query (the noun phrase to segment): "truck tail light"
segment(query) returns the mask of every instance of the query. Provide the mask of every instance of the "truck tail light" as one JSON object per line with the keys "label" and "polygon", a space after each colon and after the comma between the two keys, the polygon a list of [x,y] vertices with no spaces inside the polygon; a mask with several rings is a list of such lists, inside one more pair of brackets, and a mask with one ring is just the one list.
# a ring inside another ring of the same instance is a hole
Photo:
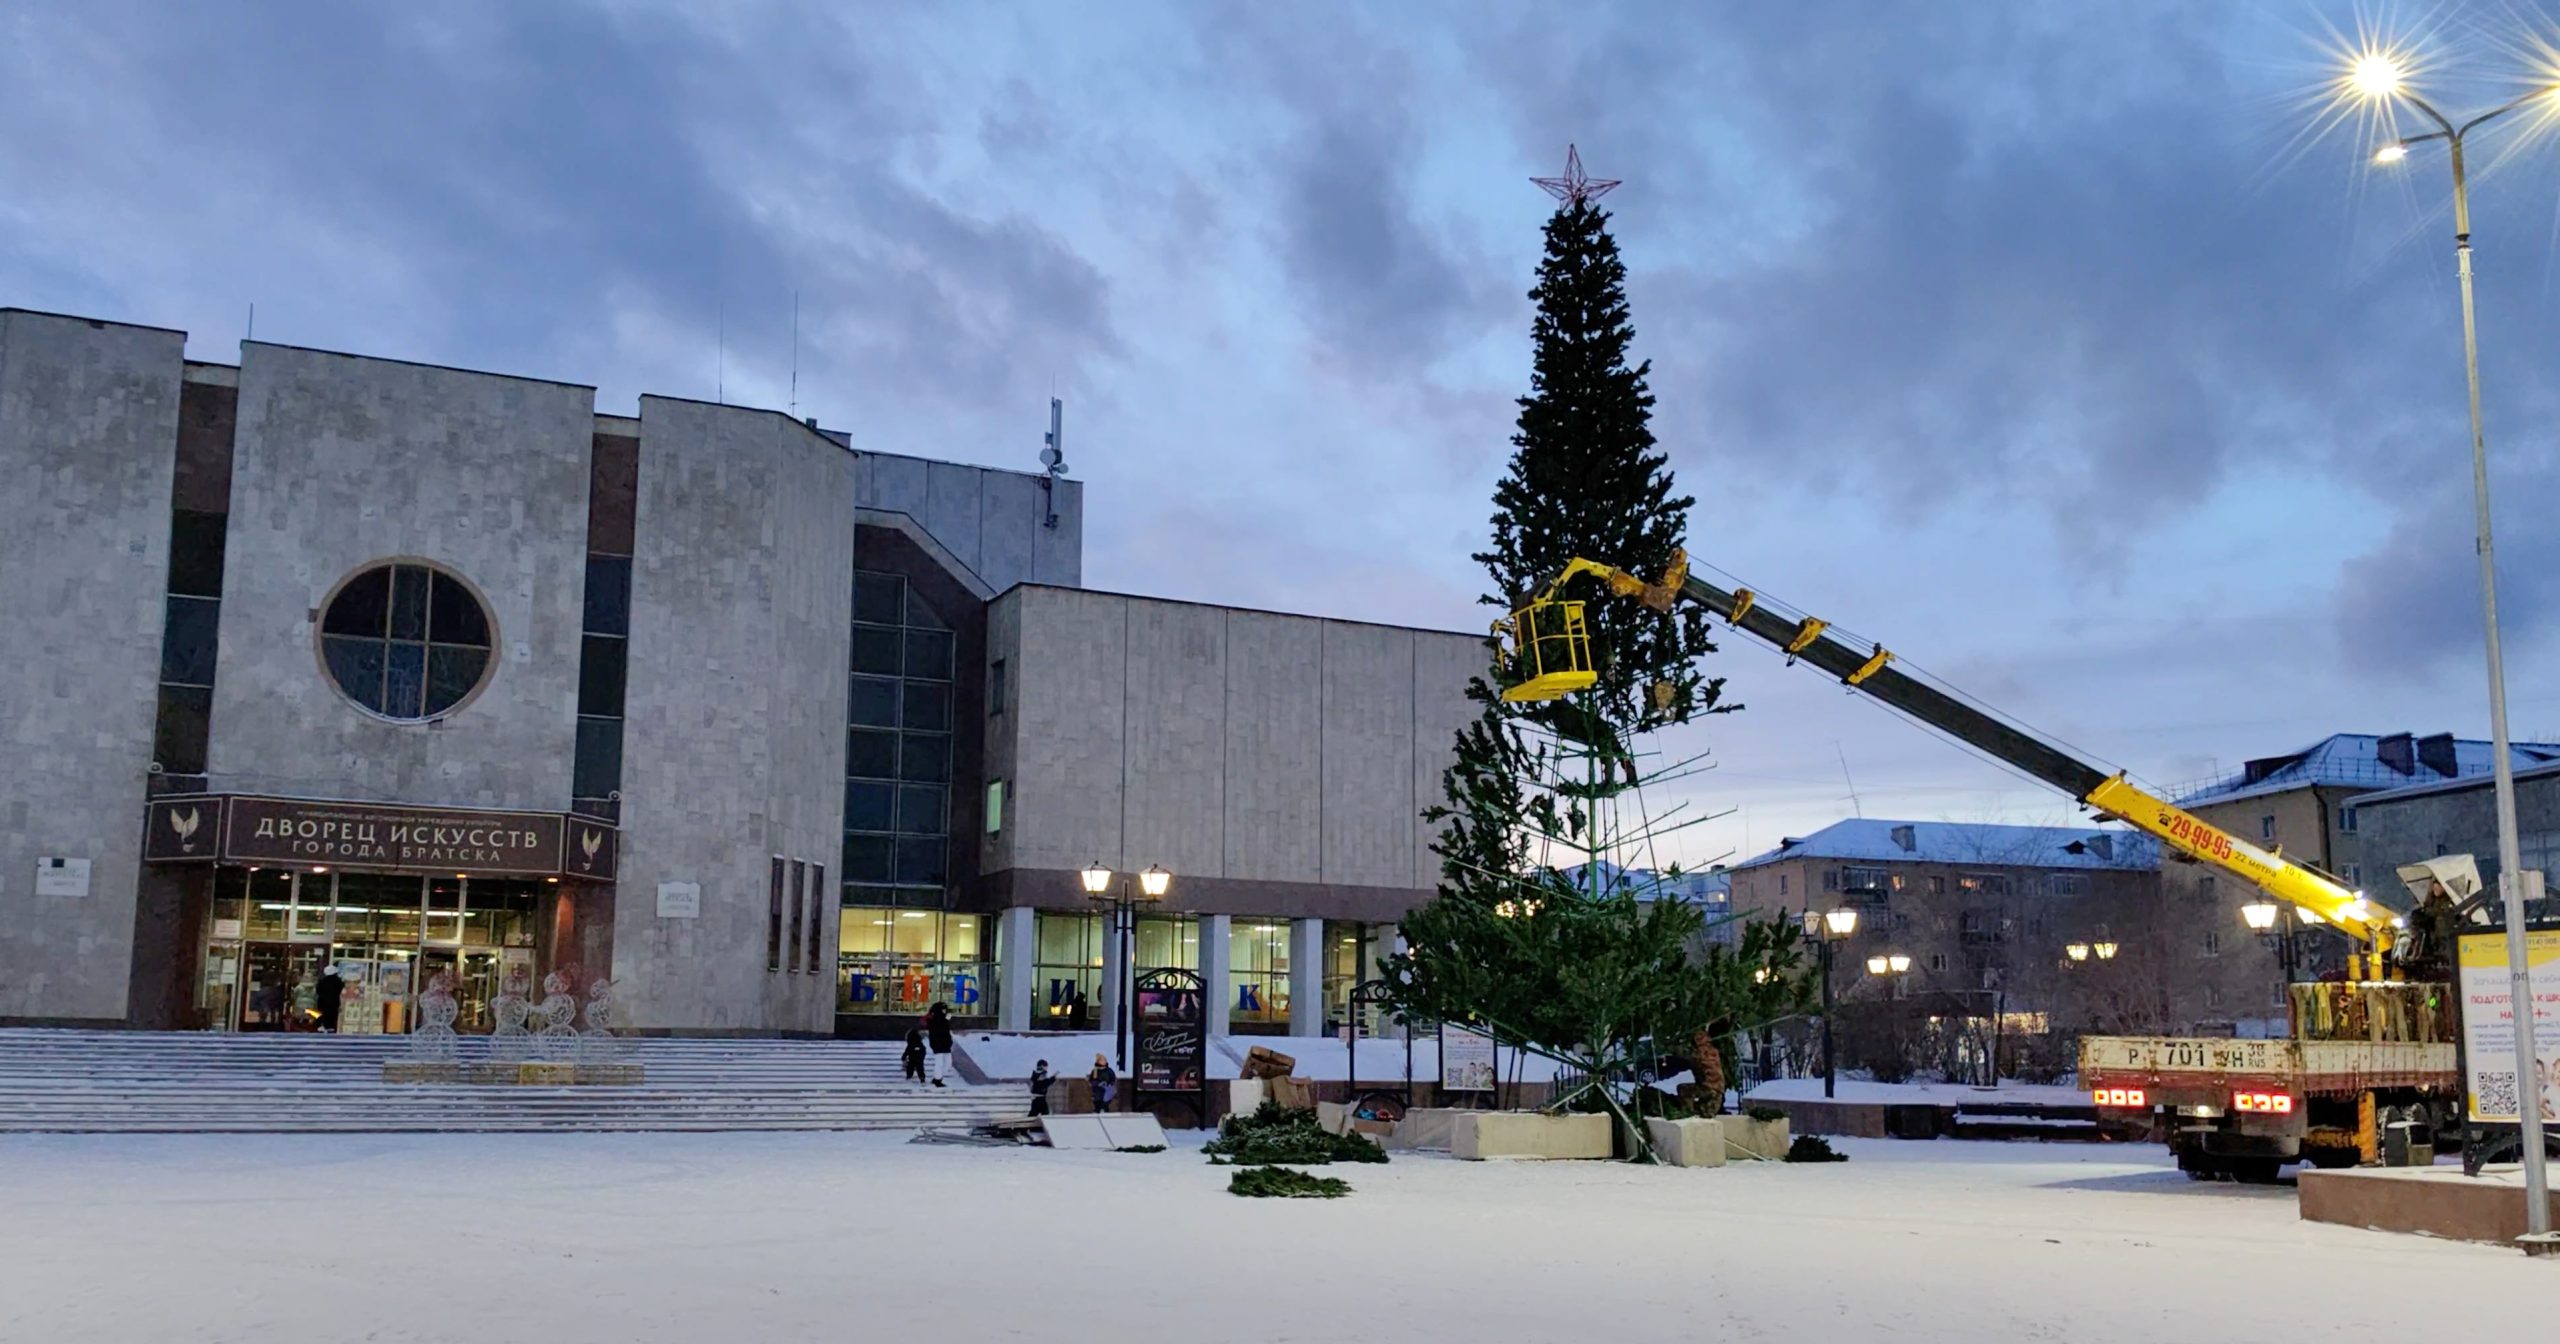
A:
{"label": "truck tail light", "polygon": [[2291,1114],[2294,1108],[2294,1100],[2289,1094],[2262,1092],[2236,1092],[2232,1098],[2232,1108],[2235,1112],[2269,1114]]}
{"label": "truck tail light", "polygon": [[2093,1103],[2100,1107],[2116,1107],[2139,1108],[2149,1105],[2145,1090],[2138,1088],[2103,1088],[2092,1090]]}

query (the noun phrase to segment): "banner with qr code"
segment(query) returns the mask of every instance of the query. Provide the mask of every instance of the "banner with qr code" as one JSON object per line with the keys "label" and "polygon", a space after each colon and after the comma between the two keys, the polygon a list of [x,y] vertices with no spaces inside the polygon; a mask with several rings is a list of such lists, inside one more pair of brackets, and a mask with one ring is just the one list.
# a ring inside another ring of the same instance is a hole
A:
{"label": "banner with qr code", "polygon": [[[2466,933],[2460,937],[2458,958],[2471,1118],[2484,1123],[2518,1123],[2521,1089],[2516,1068],[2516,1021],[2511,1002],[2508,953],[2505,933]],[[2532,1031],[2539,1066],[2530,1086],[2546,1123],[2560,1123],[2560,930],[2529,931],[2526,946],[2533,1006]]]}

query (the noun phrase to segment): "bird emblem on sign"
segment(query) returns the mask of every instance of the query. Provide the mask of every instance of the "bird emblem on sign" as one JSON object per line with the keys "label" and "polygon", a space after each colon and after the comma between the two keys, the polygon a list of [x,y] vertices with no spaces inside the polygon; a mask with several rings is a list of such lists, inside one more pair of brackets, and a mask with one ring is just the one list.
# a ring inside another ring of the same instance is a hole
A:
{"label": "bird emblem on sign", "polygon": [[603,841],[602,832],[592,829],[582,828],[582,836],[580,846],[583,856],[582,869],[592,870]]}
{"label": "bird emblem on sign", "polygon": [[200,826],[201,819],[198,809],[191,807],[183,810],[173,810],[168,814],[170,827],[179,840],[182,852],[192,852],[194,837]]}

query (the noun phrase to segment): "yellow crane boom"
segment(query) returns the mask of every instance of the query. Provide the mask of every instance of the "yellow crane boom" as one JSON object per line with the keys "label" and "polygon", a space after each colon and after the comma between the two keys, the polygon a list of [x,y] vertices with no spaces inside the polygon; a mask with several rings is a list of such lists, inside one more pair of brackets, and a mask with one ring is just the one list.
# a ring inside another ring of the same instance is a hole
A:
{"label": "yellow crane boom", "polygon": [[1507,701],[1552,700],[1594,683],[1583,604],[1562,596],[1572,578],[1591,575],[1619,596],[1638,598],[1659,611],[1682,599],[1696,603],[1742,632],[1906,715],[2066,793],[2090,807],[2156,837],[2174,849],[2248,880],[2277,901],[2290,903],[2338,927],[2366,947],[2378,976],[2381,958],[2396,942],[2392,915],[2341,883],[2272,851],[2247,843],[2129,782],[2122,772],[2105,772],[2015,724],[2004,721],[1890,667],[1893,655],[1879,645],[1862,651],[1831,633],[1827,623],[1810,616],[1790,618],[1766,607],[1750,588],[1725,589],[1689,573],[1686,555],[1678,551],[1663,578],[1653,582],[1592,560],[1573,558],[1553,582],[1496,627],[1512,647],[1521,674],[1503,693]]}

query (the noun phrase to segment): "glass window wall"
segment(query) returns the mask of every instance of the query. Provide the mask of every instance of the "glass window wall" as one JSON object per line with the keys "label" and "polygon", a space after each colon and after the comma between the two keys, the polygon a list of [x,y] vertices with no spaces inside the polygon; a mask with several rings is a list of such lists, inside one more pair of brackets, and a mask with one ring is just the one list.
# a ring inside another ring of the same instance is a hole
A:
{"label": "glass window wall", "polygon": [[1237,916],[1230,925],[1229,996],[1230,1023],[1240,1026],[1284,1026],[1289,1018],[1290,920],[1255,920]]}
{"label": "glass window wall", "polygon": [[852,1014],[918,1015],[937,1001],[948,1003],[956,1017],[985,1016],[994,1012],[995,993],[991,921],[979,915],[879,906],[846,906],[839,913],[838,1012]]}

